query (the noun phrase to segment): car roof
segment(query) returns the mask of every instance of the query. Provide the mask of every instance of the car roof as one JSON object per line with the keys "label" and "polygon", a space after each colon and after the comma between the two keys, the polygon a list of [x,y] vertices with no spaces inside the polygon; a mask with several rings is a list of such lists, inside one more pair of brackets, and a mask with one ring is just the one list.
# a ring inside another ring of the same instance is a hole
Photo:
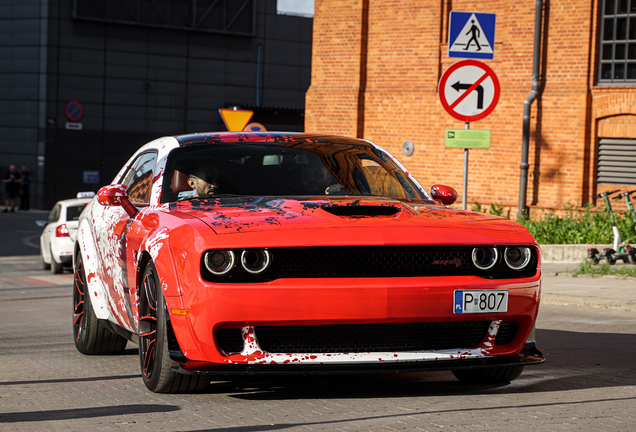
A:
{"label": "car roof", "polygon": [[59,204],[65,207],[73,206],[82,204],[86,204],[90,202],[92,198],[83,198],[79,199],[75,198],[73,199],[69,199],[61,200],[56,202],[56,205]]}
{"label": "car roof", "polygon": [[281,143],[293,144],[296,143],[339,143],[347,145],[359,145],[367,147],[374,147],[374,145],[368,141],[361,139],[329,134],[306,133],[296,132],[211,132],[209,133],[198,133],[174,136],[180,146],[185,146],[194,144],[225,143],[255,142],[276,144]]}

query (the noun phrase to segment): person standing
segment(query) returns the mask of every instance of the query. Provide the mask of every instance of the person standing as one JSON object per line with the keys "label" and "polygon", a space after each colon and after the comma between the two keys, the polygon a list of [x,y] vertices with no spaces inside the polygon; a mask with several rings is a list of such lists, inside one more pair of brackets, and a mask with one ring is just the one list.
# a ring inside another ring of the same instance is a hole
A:
{"label": "person standing", "polygon": [[15,212],[15,199],[19,192],[20,188],[21,178],[20,174],[16,170],[15,165],[10,165],[9,170],[5,176],[3,181],[5,186],[5,208],[4,213],[9,212]]}
{"label": "person standing", "polygon": [[28,168],[23,164],[21,174],[20,204],[20,210],[28,211],[30,207],[30,174]]}

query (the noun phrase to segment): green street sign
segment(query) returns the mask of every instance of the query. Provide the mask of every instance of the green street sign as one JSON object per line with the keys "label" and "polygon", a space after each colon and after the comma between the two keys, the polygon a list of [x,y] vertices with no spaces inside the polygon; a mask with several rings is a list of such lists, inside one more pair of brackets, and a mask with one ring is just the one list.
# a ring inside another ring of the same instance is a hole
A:
{"label": "green street sign", "polygon": [[472,148],[477,149],[489,149],[491,141],[491,130],[466,129],[446,129],[445,134],[445,148],[461,148],[468,149]]}

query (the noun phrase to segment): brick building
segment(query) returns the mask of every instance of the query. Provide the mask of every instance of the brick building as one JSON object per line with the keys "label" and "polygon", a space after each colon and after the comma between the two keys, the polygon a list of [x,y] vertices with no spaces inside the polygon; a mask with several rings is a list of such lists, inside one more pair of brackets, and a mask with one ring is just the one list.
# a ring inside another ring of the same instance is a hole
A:
{"label": "brick building", "polygon": [[[305,130],[328,132],[363,137],[383,146],[400,159],[425,186],[439,183],[452,185],[461,195],[464,155],[463,149],[445,149],[444,132],[447,128],[464,128],[464,123],[449,116],[439,101],[437,87],[442,73],[457,60],[448,57],[449,12],[454,11],[496,13],[495,59],[483,61],[497,73],[501,88],[501,96],[495,110],[486,118],[470,124],[470,129],[491,129],[491,149],[470,149],[469,157],[467,201],[488,205],[494,203],[505,206],[512,217],[516,217],[519,200],[523,109],[532,85],[535,7],[538,3],[543,8],[540,59],[541,93],[531,108],[527,193],[526,205],[535,213],[537,209],[560,208],[569,203],[576,204],[591,202],[594,194],[611,189],[636,190],[636,0],[546,0],[542,2],[498,0],[482,1],[444,0],[315,0],[311,85],[306,95]],[[414,142],[414,151],[410,157],[403,153],[403,143],[408,140]]]}

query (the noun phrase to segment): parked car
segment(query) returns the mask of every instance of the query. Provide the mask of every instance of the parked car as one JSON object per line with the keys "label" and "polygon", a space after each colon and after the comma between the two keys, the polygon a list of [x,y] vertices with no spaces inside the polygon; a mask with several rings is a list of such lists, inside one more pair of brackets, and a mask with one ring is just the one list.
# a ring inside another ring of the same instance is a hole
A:
{"label": "parked car", "polygon": [[108,186],[101,188],[81,216],[74,253],[73,318],[75,345],[82,354],[111,354],[123,351],[128,341],[138,344],[141,373],[146,387],[155,392],[189,392],[204,388],[216,374],[323,373],[386,371],[451,370],[461,381],[484,383],[507,382],[516,378],[525,366],[545,361],[530,339],[539,308],[541,275],[539,245],[524,227],[505,218],[448,208],[458,198],[454,188],[435,184],[429,194],[391,154],[369,141],[329,135],[266,132],[262,133],[213,133],[163,137],[140,147]]}
{"label": "parked car", "polygon": [[57,274],[62,273],[65,267],[71,268],[72,264],[73,249],[78,223],[79,216],[94,195],[94,192],[80,192],[75,199],[68,199],[59,201],[55,204],[46,220],[39,220],[35,222],[44,229],[40,237],[40,251],[44,270],[51,269],[52,273]]}

